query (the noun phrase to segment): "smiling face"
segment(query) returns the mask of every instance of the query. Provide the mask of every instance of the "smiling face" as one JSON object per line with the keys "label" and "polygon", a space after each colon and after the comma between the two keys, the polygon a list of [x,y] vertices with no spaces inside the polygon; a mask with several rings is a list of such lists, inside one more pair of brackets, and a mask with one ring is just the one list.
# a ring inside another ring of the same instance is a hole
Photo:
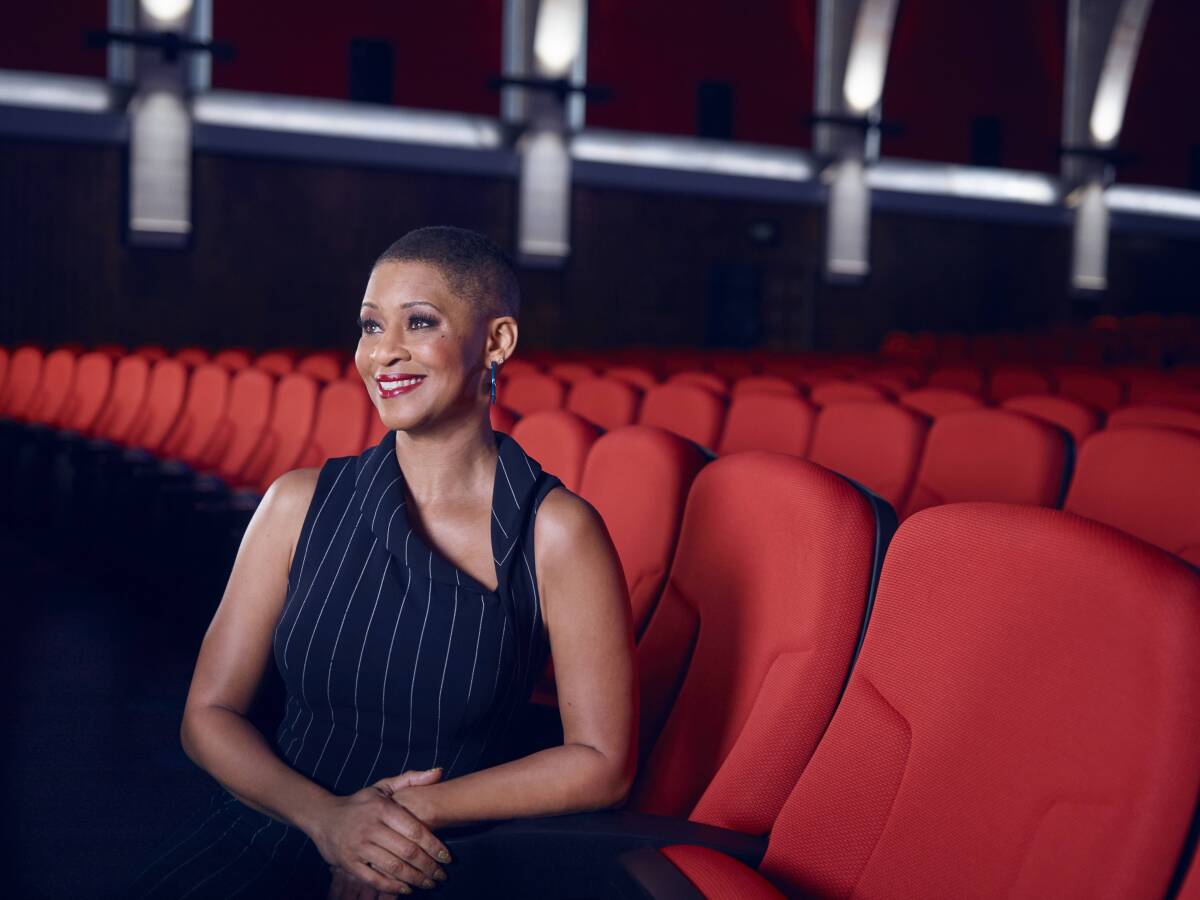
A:
{"label": "smiling face", "polygon": [[516,321],[510,317],[490,318],[468,299],[455,294],[438,268],[419,261],[381,263],[371,274],[360,311],[361,333],[354,360],[384,424],[390,429],[417,432],[454,418],[486,414],[487,396],[482,387],[488,365],[509,358],[516,341]]}

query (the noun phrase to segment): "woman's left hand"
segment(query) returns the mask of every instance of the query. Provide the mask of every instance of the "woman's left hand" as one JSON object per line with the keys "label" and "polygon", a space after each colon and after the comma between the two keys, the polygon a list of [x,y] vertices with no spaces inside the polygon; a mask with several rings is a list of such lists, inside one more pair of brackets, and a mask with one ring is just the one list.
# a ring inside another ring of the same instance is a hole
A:
{"label": "woman's left hand", "polygon": [[[396,900],[397,895],[381,892],[337,866],[333,866],[331,869],[332,877],[327,900]],[[402,798],[404,790],[419,786],[432,784],[440,780],[442,772],[440,767],[423,771],[410,770],[396,776],[387,777],[373,784],[373,787],[404,805]],[[411,888],[402,892],[406,894],[412,893]],[[445,863],[449,860],[438,860]]]}

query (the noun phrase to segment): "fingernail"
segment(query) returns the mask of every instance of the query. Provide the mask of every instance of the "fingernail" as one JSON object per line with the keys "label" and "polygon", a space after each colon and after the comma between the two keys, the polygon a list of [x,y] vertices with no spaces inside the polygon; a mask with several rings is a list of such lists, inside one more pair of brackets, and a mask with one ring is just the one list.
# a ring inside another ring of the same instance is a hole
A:
{"label": "fingernail", "polygon": [[422,883],[422,887],[428,889],[432,889],[436,886],[435,882],[431,879],[427,879]]}
{"label": "fingernail", "polygon": [[438,869],[432,874],[434,879],[439,881],[443,881],[447,879],[446,873],[442,869]]}
{"label": "fingernail", "polygon": [[443,850],[438,852],[437,857],[438,860],[443,863],[450,863],[451,859],[450,855],[447,851]]}
{"label": "fingernail", "polygon": [[411,888],[406,885],[402,885],[400,892],[403,894],[411,894],[412,892]]}

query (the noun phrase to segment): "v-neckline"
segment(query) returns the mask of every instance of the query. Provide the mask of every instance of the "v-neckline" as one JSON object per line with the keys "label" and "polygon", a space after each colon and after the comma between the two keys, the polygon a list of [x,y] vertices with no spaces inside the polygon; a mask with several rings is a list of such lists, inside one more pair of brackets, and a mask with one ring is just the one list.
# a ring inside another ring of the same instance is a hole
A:
{"label": "v-neckline", "polygon": [[[505,433],[495,432],[497,452],[491,499],[490,547],[497,587],[489,588],[452,562],[409,521],[404,487],[405,481],[395,450],[395,432],[387,431],[377,446],[361,455],[355,490],[360,499],[359,507],[371,529],[399,561],[422,575],[473,592],[493,596],[500,592],[514,563],[514,549],[523,529],[541,468],[535,460],[530,459],[517,442]],[[427,565],[420,565],[423,556]]]}

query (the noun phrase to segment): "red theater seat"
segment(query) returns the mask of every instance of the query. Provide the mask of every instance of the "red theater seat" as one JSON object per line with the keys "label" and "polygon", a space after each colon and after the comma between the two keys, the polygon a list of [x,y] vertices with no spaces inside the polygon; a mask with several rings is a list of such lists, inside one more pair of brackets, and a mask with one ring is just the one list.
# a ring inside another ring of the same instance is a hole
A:
{"label": "red theater seat", "polygon": [[654,387],[645,394],[639,412],[638,423],[664,428],[695,442],[702,447],[713,450],[719,438],[725,413],[725,400],[710,390],[693,383],[669,382]]}
{"label": "red theater seat", "polygon": [[239,371],[232,379],[226,411],[213,437],[213,455],[218,461],[208,474],[215,474],[230,487],[239,485],[239,476],[258,444],[269,417],[274,390],[274,378],[263,370],[256,367]]}
{"label": "red theater seat", "polygon": [[23,419],[38,389],[44,361],[44,356],[41,350],[32,346],[23,346],[16,349],[12,355],[0,405],[0,414],[6,418],[19,421]]}
{"label": "red theater seat", "polygon": [[1102,417],[1099,411],[1080,402],[1065,397],[1049,394],[1039,394],[1011,398],[1003,403],[1003,409],[1024,414],[1056,426],[1070,434],[1076,445],[1100,428]]}
{"label": "red theater seat", "polygon": [[375,446],[380,442],[388,430],[373,405],[368,415],[368,426],[363,448],[364,449]]}
{"label": "red theater seat", "polygon": [[666,586],[637,648],[641,685],[641,736],[655,742],[632,791],[630,806],[642,812],[680,817],[749,834],[765,834],[823,734],[843,687],[870,602],[876,558],[891,529],[876,516],[891,514],[835,473],[788,455],[752,452],[716,459],[697,475],[688,498],[677,549]]}
{"label": "red theater seat", "polygon": [[735,397],[743,393],[777,393],[789,395],[795,395],[800,394],[797,385],[788,379],[774,375],[750,375],[738,379],[733,385],[731,393]]}
{"label": "red theater seat", "polygon": [[900,394],[899,403],[904,406],[932,419],[950,413],[982,408],[983,404],[977,395],[952,388],[926,387]]}
{"label": "red theater seat", "polygon": [[370,416],[378,418],[360,383],[339,379],[328,383],[320,391],[312,432],[296,467],[321,466],[327,459],[360,454]]}
{"label": "red theater seat", "polygon": [[529,455],[540,462],[546,471],[557,476],[570,491],[578,491],[586,458],[590,449],[602,432],[596,426],[579,416],[566,410],[545,410],[524,416],[513,427],[512,436]]}
{"label": "red theater seat", "polygon": [[1156,390],[1145,390],[1138,399],[1131,398],[1130,404],[1163,406],[1192,411],[1200,414],[1200,390],[1190,390],[1174,385],[1169,385]]}
{"label": "red theater seat", "polygon": [[55,424],[71,390],[77,359],[75,350],[59,348],[47,354],[43,362],[36,392],[30,399],[24,416],[26,420],[47,425]]}
{"label": "red theater seat", "polygon": [[[758,881],[727,857],[668,847],[663,853],[709,899],[770,897],[765,882],[789,897],[828,898],[1020,897],[1155,900],[1167,895],[1200,787],[1200,652],[1200,577],[1168,556],[1112,529],[1054,510],[969,503],[928,510],[903,524],[888,551],[865,643],[833,720],[774,823]],[[757,792],[751,777],[744,790]]]}
{"label": "red theater seat", "polygon": [[729,387],[728,382],[721,376],[709,371],[697,370],[684,370],[671,375],[668,379],[668,383],[693,384],[707,389],[719,395],[724,395],[728,393]]}
{"label": "red theater seat", "polygon": [[150,372],[142,402],[125,435],[125,444],[157,454],[183,406],[189,377],[187,364],[175,358],[164,358],[154,363]]}
{"label": "red theater seat", "polygon": [[1179,556],[1196,566],[1200,564],[1200,457],[1200,435],[1169,428],[1129,427],[1099,432],[1088,438],[1080,448],[1073,479],[1063,508],[1122,529]]}
{"label": "red theater seat", "polygon": [[131,354],[120,359],[115,366],[111,387],[104,405],[89,432],[93,436],[107,439],[119,444],[126,444],[132,427],[144,402],[150,378],[151,364],[147,357],[137,354]]}
{"label": "red theater seat", "polygon": [[884,401],[890,398],[882,389],[874,384],[844,380],[825,380],[814,385],[810,392],[810,400],[817,406],[824,407],[835,403]]}
{"label": "red theater seat", "polygon": [[[10,355],[9,350],[5,347],[0,347],[0,405],[3,402],[4,389],[10,360]],[[0,410],[2,410],[2,404]]]}
{"label": "red theater seat", "polygon": [[519,374],[542,374],[542,369],[538,364],[528,359],[517,358],[506,361],[500,369],[506,376],[513,377]]}
{"label": "red theater seat", "polygon": [[610,430],[632,424],[636,419],[637,411],[641,398],[641,391],[629,383],[609,377],[593,377],[576,381],[569,390],[566,401],[566,408],[603,429]]}
{"label": "red theater seat", "polygon": [[86,433],[96,420],[108,397],[112,384],[113,368],[113,358],[105,352],[94,351],[80,356],[75,367],[73,384],[54,424],[56,427],[79,433]]}
{"label": "red theater seat", "polygon": [[1110,429],[1133,427],[1153,426],[1178,428],[1200,433],[1200,411],[1193,411],[1176,407],[1152,405],[1127,406],[1116,410],[1109,415],[1106,427]]}
{"label": "red theater seat", "polygon": [[501,404],[491,404],[489,407],[489,419],[493,430],[507,434],[511,434],[512,429],[516,424],[520,417],[514,412]]}
{"label": "red theater seat", "polygon": [[983,395],[984,380],[982,370],[972,367],[959,367],[955,366],[934,369],[930,373],[926,383],[926,387],[948,388],[979,396]]}
{"label": "red theater seat", "polygon": [[817,410],[794,391],[790,393],[745,391],[735,394],[726,415],[723,431],[717,449],[720,455],[748,450],[765,450],[803,456],[807,453]]}
{"label": "red theater seat", "polygon": [[195,367],[209,361],[210,355],[208,351],[198,347],[184,347],[172,354],[173,358],[189,367]]}
{"label": "red theater seat", "polygon": [[890,403],[839,403],[824,408],[817,417],[808,458],[856,480],[880,496],[895,509],[899,509],[908,495],[917,468],[928,427],[928,420],[914,412]]}
{"label": "red theater seat", "polygon": [[993,370],[989,384],[989,395],[992,401],[998,404],[1012,398],[1026,395],[1050,393],[1051,384],[1047,376],[1036,369],[1024,367],[1002,366]]}
{"label": "red theater seat", "polygon": [[295,360],[291,351],[277,350],[263,353],[253,360],[253,367],[277,377],[281,377],[292,372],[295,367]]}
{"label": "red theater seat", "polygon": [[134,349],[131,353],[141,356],[151,363],[153,363],[170,355],[164,347],[157,345],[143,345]]}
{"label": "red theater seat", "polygon": [[561,409],[564,403],[566,394],[566,384],[558,379],[548,375],[537,373],[519,373],[511,376],[497,391],[497,400],[520,415],[524,416],[539,411]]}
{"label": "red theater seat", "polygon": [[547,374],[571,385],[583,380],[597,378],[597,371],[592,367],[580,362],[560,362],[549,366],[546,371]]}
{"label": "red theater seat", "polygon": [[317,382],[309,376],[294,372],[281,378],[275,389],[271,404],[270,414],[253,452],[237,475],[237,484],[264,494],[275,479],[284,473],[297,467],[308,442],[315,419],[318,390]]}
{"label": "red theater seat", "polygon": [[340,354],[328,353],[315,353],[305,357],[298,362],[295,368],[296,372],[307,375],[325,383],[331,383],[339,380],[342,376],[344,365]]}
{"label": "red theater seat", "polygon": [[230,385],[229,369],[215,362],[199,365],[191,374],[183,407],[160,451],[163,457],[180,460],[197,469],[209,468],[216,465],[219,459],[213,455],[212,443],[226,412]]}
{"label": "red theater seat", "polygon": [[1057,507],[1061,498],[1067,470],[1068,444],[1058,428],[1019,413],[989,409],[948,414],[935,420],[929,431],[913,488],[903,510],[903,519],[928,506],[979,500]]}
{"label": "red theater seat", "polygon": [[605,377],[626,382],[645,391],[653,387],[659,382],[649,369],[632,366],[614,366],[606,369],[604,373]]}
{"label": "red theater seat", "polygon": [[1064,396],[1108,412],[1121,406],[1123,391],[1120,381],[1094,370],[1065,368],[1056,371],[1057,393]]}
{"label": "red theater seat", "polygon": [[619,556],[629,592],[635,635],[641,635],[647,619],[658,600],[674,552],[685,503],[691,483],[706,461],[704,456],[694,444],[667,431],[649,426],[634,425],[607,433],[595,441],[587,455],[578,493],[594,506],[603,519]]}
{"label": "red theater seat", "polygon": [[252,355],[250,351],[238,348],[231,348],[219,352],[213,356],[212,363],[223,367],[230,371],[235,371],[249,367],[252,360]]}

